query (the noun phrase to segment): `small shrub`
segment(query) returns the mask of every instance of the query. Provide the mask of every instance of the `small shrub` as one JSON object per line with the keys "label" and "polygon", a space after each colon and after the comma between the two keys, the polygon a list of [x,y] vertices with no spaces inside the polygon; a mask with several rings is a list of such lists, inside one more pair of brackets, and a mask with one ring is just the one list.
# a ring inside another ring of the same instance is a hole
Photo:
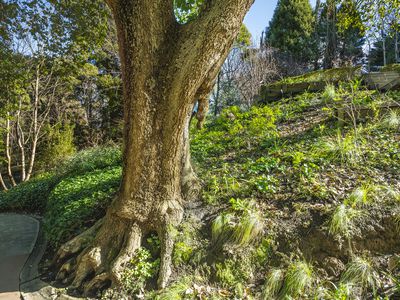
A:
{"label": "small shrub", "polygon": [[240,216],[235,216],[232,214],[222,214],[217,217],[212,224],[212,242],[215,248],[219,249],[226,244],[230,244],[233,246],[242,247],[251,243],[258,235],[262,229],[262,223],[260,218],[258,214],[252,211],[246,211]]}
{"label": "small shrub", "polygon": [[178,300],[185,299],[185,292],[191,288],[193,278],[189,276],[185,276],[185,277],[171,284],[164,290],[158,295],[153,296],[155,297],[150,298],[148,299],[163,300]]}
{"label": "small shrub", "polygon": [[263,238],[258,246],[255,250],[255,256],[257,263],[261,266],[263,266],[267,261],[270,257],[274,248],[274,240],[271,238]]}
{"label": "small shrub", "polygon": [[48,198],[53,188],[58,183],[58,178],[52,174],[46,174],[22,183],[7,191],[0,192],[0,211],[13,211],[20,212],[39,213],[43,213],[46,207]]}
{"label": "small shrub", "polygon": [[338,287],[336,287],[332,290],[327,293],[327,299],[336,300],[338,300],[357,299],[356,292],[354,285],[355,284],[349,283],[340,283]]}
{"label": "small shrub", "polygon": [[183,242],[176,242],[174,246],[174,251],[173,260],[175,265],[183,264],[188,262],[191,257],[193,252],[193,248],[189,245]]}
{"label": "small shrub", "polygon": [[376,203],[383,203],[384,201],[391,202],[396,201],[399,199],[399,192],[389,186],[383,185],[377,185],[369,183],[365,183],[360,186],[356,188],[344,202],[347,205],[354,207],[370,206]]}
{"label": "small shrub", "polygon": [[135,253],[131,260],[127,264],[121,276],[121,281],[122,287],[125,292],[129,294],[134,294],[140,292],[144,287],[147,280],[157,274],[159,266],[159,260],[151,261],[151,254],[147,249],[143,248],[139,248]]}
{"label": "small shrub", "polygon": [[237,281],[237,279],[234,273],[235,267],[236,269],[235,263],[231,260],[227,260],[223,263],[216,263],[215,268],[216,266],[216,276],[218,281],[225,287],[230,287],[234,286]]}
{"label": "small shrub", "polygon": [[242,216],[239,221],[234,228],[234,235],[233,233],[235,244],[239,246],[243,246],[247,245],[256,238],[261,231],[263,227],[262,222],[260,219],[259,215],[253,212],[249,212]]}
{"label": "small shrub", "polygon": [[400,127],[400,116],[397,110],[390,110],[389,112],[384,118],[382,122],[382,124],[385,128],[394,129],[399,129]]}
{"label": "small shrub", "polygon": [[334,85],[329,84],[329,85],[326,86],[324,92],[322,96],[325,101],[329,103],[334,101],[335,100],[337,96],[336,89]]}
{"label": "small shrub", "polygon": [[[230,288],[237,287],[245,283],[252,276],[253,266],[252,266],[248,256],[244,256],[239,259],[226,259],[225,261],[215,264],[215,275],[217,280],[223,287]],[[235,291],[240,293],[240,287],[239,291]]]}
{"label": "small shrub", "polygon": [[229,201],[230,204],[232,209],[237,212],[241,212],[248,211],[251,207],[252,203],[250,201],[238,198],[231,198]]}
{"label": "small shrub", "polygon": [[38,164],[42,169],[46,169],[53,168],[62,161],[74,154],[76,150],[74,143],[74,126],[67,124],[57,124],[53,126],[48,125],[45,129],[45,139],[42,146],[37,158]]}
{"label": "small shrub", "polygon": [[267,175],[263,174],[259,176],[251,179],[251,181],[256,189],[260,192],[263,193],[274,193],[276,190],[276,186],[278,182],[278,180],[272,175]]}
{"label": "small shrub", "polygon": [[122,165],[122,154],[120,149],[116,147],[98,147],[79,152],[68,160],[57,169],[58,173],[64,176],[68,176],[81,175],[85,173],[106,168],[120,166]]}
{"label": "small shrub", "polygon": [[215,247],[219,248],[220,247],[228,241],[230,240],[232,235],[233,219],[234,216],[231,214],[222,214],[218,216],[217,216],[215,220],[213,221],[211,231],[212,229],[212,243],[213,243]]}

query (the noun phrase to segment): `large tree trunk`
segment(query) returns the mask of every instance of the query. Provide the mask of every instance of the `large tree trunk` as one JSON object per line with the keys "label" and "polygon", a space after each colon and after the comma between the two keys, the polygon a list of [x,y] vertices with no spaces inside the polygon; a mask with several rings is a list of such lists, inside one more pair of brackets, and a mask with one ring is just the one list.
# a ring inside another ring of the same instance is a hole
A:
{"label": "large tree trunk", "polygon": [[[196,193],[197,187],[190,163],[189,146],[189,122],[195,101],[204,99],[204,95],[210,92],[213,80],[216,76],[240,28],[243,18],[254,0],[207,0],[199,17],[186,25],[177,24],[173,11],[173,0],[108,0],[108,4],[112,10],[117,25],[124,91],[124,153],[123,178],[118,196],[109,208],[103,221],[88,231],[61,247],[55,260],[60,263],[64,262],[66,257],[84,250],[79,256],[72,288],[84,287],[84,294],[100,287],[106,280],[118,285],[122,268],[140,246],[142,237],[150,232],[157,232],[161,242],[161,261],[158,284],[162,288],[166,286],[171,272],[171,255],[173,248],[172,228],[178,225],[182,220],[185,203],[192,200]],[[68,269],[65,265],[58,274],[60,278],[65,277]],[[94,241],[88,244],[89,236],[95,234]]]}

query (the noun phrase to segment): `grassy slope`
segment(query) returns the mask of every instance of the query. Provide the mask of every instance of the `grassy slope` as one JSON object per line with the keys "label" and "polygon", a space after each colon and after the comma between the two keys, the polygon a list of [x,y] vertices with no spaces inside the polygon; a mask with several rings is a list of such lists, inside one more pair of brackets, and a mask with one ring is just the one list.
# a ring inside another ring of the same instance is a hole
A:
{"label": "grassy slope", "polygon": [[[201,132],[193,132],[192,153],[198,175],[204,184],[203,205],[199,210],[206,214],[201,223],[196,217],[200,212],[190,212],[177,233],[177,243],[174,251],[175,283],[159,297],[163,299],[177,299],[190,288],[194,290],[187,298],[197,293],[209,298],[228,298],[252,295],[257,299],[289,295],[295,298],[310,298],[315,291],[329,295],[324,298],[339,299],[343,293],[367,293],[376,284],[374,274],[387,266],[388,255],[400,252],[399,235],[395,225],[400,221],[399,189],[400,185],[400,149],[399,116],[389,112],[379,112],[378,105],[394,100],[399,102],[400,94],[395,92],[387,96],[366,91],[350,92],[350,87],[344,87],[336,94],[305,94],[243,113],[236,107],[227,109],[217,119],[211,120]],[[55,247],[87,227],[104,214],[104,210],[118,187],[120,175],[120,152],[113,149],[99,149],[80,153],[54,172],[0,195],[0,210],[33,210],[45,214],[45,228],[51,245]],[[352,108],[361,106],[370,107],[355,126],[348,117],[340,129],[334,115],[337,107],[342,105]],[[362,268],[374,278],[369,281],[353,275],[352,269]],[[343,278],[337,289],[326,283],[327,278],[337,283]],[[350,259],[348,244],[352,252],[361,259]],[[158,245],[152,237],[147,243]],[[348,99],[344,105],[339,99]],[[390,283],[389,277],[380,276]]]}
{"label": "grassy slope", "polygon": [[[247,286],[263,284],[272,267],[282,268],[286,278],[278,294],[285,293],[297,298],[299,293],[306,298],[311,298],[310,293],[318,287],[322,290],[329,286],[320,282],[330,277],[332,281],[339,281],[344,271],[341,266],[351,261],[349,250],[356,255],[367,255],[376,262],[377,270],[386,270],[387,265],[377,262],[383,256],[400,252],[398,240],[400,236],[396,224],[400,207],[400,152],[399,113],[379,109],[379,106],[399,100],[399,92],[386,95],[367,91],[350,92],[352,87],[341,87],[332,98],[329,91],[324,94],[305,94],[270,105],[267,109],[253,109],[246,113],[241,113],[235,108],[227,109],[219,119],[211,121],[203,131],[196,134],[192,144],[193,157],[197,163],[198,172],[205,183],[204,201],[220,216],[228,215],[230,224],[239,230],[241,219],[250,214],[257,217],[263,229],[263,234],[259,234],[244,247],[233,238],[228,238],[229,250],[225,252],[225,262],[215,262],[214,267],[217,271],[216,280],[240,294],[240,286],[247,281]],[[290,286],[291,268],[306,261],[314,267],[312,278],[304,287],[294,287],[300,291],[293,291]],[[346,118],[342,128],[334,115],[339,106],[345,106],[345,116],[356,108],[364,107],[355,125],[351,118]],[[365,293],[373,287],[358,285],[364,288],[358,293]],[[265,296],[268,300],[273,297],[273,293]],[[327,293],[344,292],[340,291],[323,291]],[[340,99],[348,99],[343,104]],[[274,121],[269,111],[273,111]],[[347,245],[352,242],[351,250]]]}

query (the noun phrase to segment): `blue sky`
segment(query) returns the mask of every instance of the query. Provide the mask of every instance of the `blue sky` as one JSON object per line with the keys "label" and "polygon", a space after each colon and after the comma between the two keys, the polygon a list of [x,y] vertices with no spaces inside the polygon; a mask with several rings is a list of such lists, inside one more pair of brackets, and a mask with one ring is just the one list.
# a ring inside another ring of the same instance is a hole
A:
{"label": "blue sky", "polygon": [[[277,0],[255,0],[255,2],[246,16],[244,22],[252,34],[254,39],[258,40],[262,32],[268,24],[273,15],[277,2]],[[310,0],[310,3],[314,6],[315,4],[315,0]]]}

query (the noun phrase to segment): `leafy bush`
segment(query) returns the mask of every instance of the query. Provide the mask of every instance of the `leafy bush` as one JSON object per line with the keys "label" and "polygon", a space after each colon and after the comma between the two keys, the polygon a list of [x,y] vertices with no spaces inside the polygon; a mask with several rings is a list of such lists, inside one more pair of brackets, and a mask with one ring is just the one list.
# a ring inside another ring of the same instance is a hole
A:
{"label": "leafy bush", "polygon": [[[68,181],[69,178],[91,172],[111,167],[119,168],[122,162],[121,151],[115,147],[104,147],[102,148],[95,148],[82,151],[73,156],[56,169],[51,172],[40,175],[26,182],[21,183],[6,192],[0,192],[0,211],[20,211],[32,213],[45,213],[48,199],[50,194],[55,186],[64,179]],[[104,182],[108,180],[108,172],[105,172]],[[98,175],[96,180],[101,180],[102,175]],[[99,193],[105,192],[99,188]]]}
{"label": "leafy bush", "polygon": [[139,248],[135,253],[132,259],[126,265],[121,277],[121,281],[123,290],[128,294],[132,294],[140,292],[144,288],[145,284],[148,279],[153,277],[157,273],[159,266],[160,261],[158,259],[152,261],[152,257],[150,253],[147,249],[143,248]]}
{"label": "leafy bush", "polygon": [[58,173],[64,176],[71,176],[83,174],[87,172],[93,172],[91,171],[107,168],[113,166],[121,166],[122,162],[122,157],[121,150],[116,147],[96,147],[98,148],[93,148],[79,152],[68,160],[57,169]]}
{"label": "leafy bush", "polygon": [[49,125],[45,127],[45,139],[41,148],[41,150],[38,154],[38,160],[37,165],[39,165],[40,169],[46,169],[53,168],[63,160],[69,157],[75,153],[76,149],[74,143],[74,126],[67,124],[58,124],[54,126]]}
{"label": "leafy bush", "polygon": [[46,174],[22,183],[7,191],[0,192],[0,211],[13,211],[35,213],[44,213],[49,195],[52,189],[58,181],[58,178],[51,174]]}
{"label": "leafy bush", "polygon": [[395,71],[400,73],[400,64],[391,64],[384,66],[382,69],[382,71]]}
{"label": "leafy bush", "polygon": [[259,140],[271,137],[276,137],[276,121],[281,112],[277,108],[273,109],[267,106],[261,107],[252,107],[250,110],[242,112],[236,105],[223,110],[220,116],[213,120],[206,129],[198,133],[194,134],[191,144],[192,155],[201,163],[206,157],[213,156],[218,156],[224,152],[227,148],[236,149],[240,149],[251,143],[259,142]]}
{"label": "leafy bush", "polygon": [[79,233],[85,226],[95,222],[100,217],[104,214],[105,209],[112,199],[119,187],[121,175],[121,167],[111,167],[101,170],[97,170],[80,176],[68,177],[60,182],[51,193],[46,210],[44,222],[44,226],[47,237],[51,246],[56,247],[62,242]]}

